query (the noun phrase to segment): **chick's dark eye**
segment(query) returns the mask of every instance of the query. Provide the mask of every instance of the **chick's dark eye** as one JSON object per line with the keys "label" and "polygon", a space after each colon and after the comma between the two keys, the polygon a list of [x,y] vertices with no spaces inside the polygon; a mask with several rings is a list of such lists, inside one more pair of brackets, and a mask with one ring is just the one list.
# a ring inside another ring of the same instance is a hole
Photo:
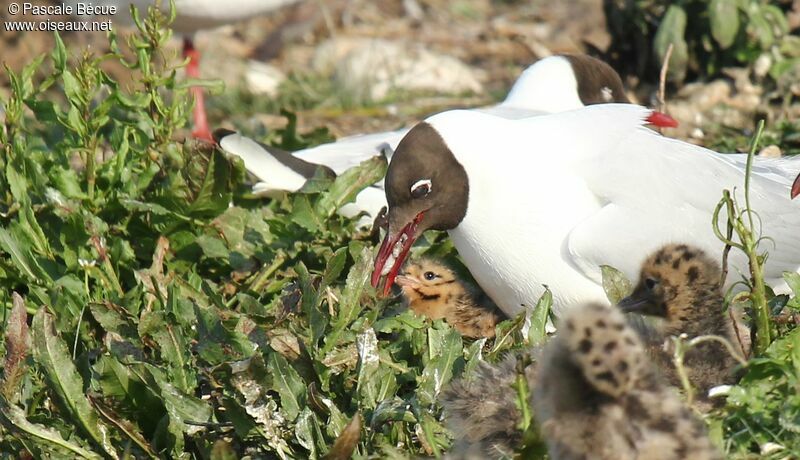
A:
{"label": "chick's dark eye", "polygon": [[645,281],[645,287],[649,290],[653,290],[658,283],[659,282],[655,279],[651,278],[647,278]]}
{"label": "chick's dark eye", "polygon": [[423,275],[426,280],[432,280],[437,277],[436,276],[434,272],[428,271],[429,272],[425,272],[424,275]]}
{"label": "chick's dark eye", "polygon": [[411,198],[418,199],[428,195],[432,189],[432,182],[428,179],[424,179],[416,181],[411,187],[410,190]]}

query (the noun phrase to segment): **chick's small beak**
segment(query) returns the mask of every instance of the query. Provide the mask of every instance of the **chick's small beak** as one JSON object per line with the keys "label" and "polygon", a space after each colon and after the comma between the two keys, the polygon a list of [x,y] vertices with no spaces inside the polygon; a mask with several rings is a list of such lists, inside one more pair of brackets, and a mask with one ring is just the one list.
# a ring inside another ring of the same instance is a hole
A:
{"label": "chick's small beak", "polygon": [[800,173],[796,178],[792,186],[791,191],[791,199],[793,199],[800,195]]}
{"label": "chick's small beak", "polygon": [[402,287],[414,287],[421,285],[420,280],[412,276],[402,274],[395,277],[395,283]]}
{"label": "chick's small beak", "polygon": [[374,268],[371,279],[372,286],[377,288],[382,277],[386,275],[386,280],[383,291],[384,296],[388,295],[401,267],[409,253],[411,247],[418,236],[417,231],[418,226],[425,212],[421,212],[416,215],[412,221],[408,223],[395,234],[388,233],[384,239],[375,260]]}
{"label": "chick's small beak", "polygon": [[618,307],[625,313],[638,313],[643,311],[648,307],[649,301],[646,296],[645,296],[640,293],[635,292],[627,297],[623,299],[618,303]]}

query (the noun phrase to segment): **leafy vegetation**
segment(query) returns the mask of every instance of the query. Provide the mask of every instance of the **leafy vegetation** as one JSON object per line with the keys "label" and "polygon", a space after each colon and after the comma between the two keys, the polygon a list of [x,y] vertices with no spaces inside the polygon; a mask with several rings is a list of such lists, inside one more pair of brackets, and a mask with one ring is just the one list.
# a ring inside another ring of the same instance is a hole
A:
{"label": "leafy vegetation", "polygon": [[[494,361],[513,349],[543,342],[551,297],[547,291],[530,317],[521,316],[498,325],[496,340],[467,341],[442,321],[430,322],[401,309],[396,299],[378,299],[369,284],[374,238],[334,211],[385,173],[385,160],[376,157],[332,180],[318,179],[284,200],[263,201],[250,195],[242,165],[206,144],[180,140],[190,109],[188,83],[176,78],[177,58],[165,51],[169,19],[153,9],[146,18],[136,18],[139,32],[125,40],[136,59],[126,62],[115,34],[110,36],[112,55],[70,57],[58,36],[51,55],[39,57],[18,73],[6,68],[11,84],[0,134],[0,273],[4,359],[0,392],[0,451],[4,457],[107,458],[398,458],[441,455],[450,447],[450,436],[441,421],[437,395],[451,379],[468,374],[480,359]],[[774,341],[748,365],[744,379],[730,391],[729,406],[708,417],[721,444],[732,457],[746,457],[765,450],[777,459],[799,454],[800,339],[793,318],[799,308],[800,275],[786,274],[795,296],[777,296],[764,289]],[[268,136],[269,143],[291,150],[331,139],[324,129],[299,134],[293,114],[284,111],[288,125]],[[517,379],[513,390],[518,394],[527,456],[541,457],[541,445],[527,401],[526,379]],[[424,236],[413,251],[453,259],[453,245],[436,234]],[[100,69],[101,61],[119,59],[138,76],[129,87],[120,84]],[[617,299],[631,287],[616,270],[604,266],[604,288]]]}
{"label": "leafy vegetation", "polygon": [[[0,451],[13,458],[27,453],[39,457],[309,458],[358,456],[429,455],[442,453],[451,442],[440,421],[437,395],[450,380],[475,365],[484,348],[493,357],[524,341],[523,330],[544,335],[544,319],[527,328],[525,318],[501,324],[497,341],[467,343],[443,321],[431,322],[397,310],[397,299],[377,300],[369,283],[373,241],[334,211],[385,174],[386,160],[377,156],[333,180],[317,179],[289,199],[266,202],[250,197],[242,166],[208,145],[178,140],[189,112],[188,85],[176,79],[176,59],[162,47],[169,36],[159,12],[154,9],[127,43],[137,58],[125,64],[138,75],[133,86],[123,87],[98,68],[100,62],[123,54],[69,58],[60,38],[49,59],[37,58],[19,73],[6,69],[13,85],[2,128],[0,262],[6,357],[0,401]],[[269,140],[289,150],[330,138],[324,130],[299,134],[293,115],[286,113],[288,124]],[[416,250],[446,255],[453,249],[434,238]],[[111,36],[112,49],[118,52],[116,36]]]}
{"label": "leafy vegetation", "polygon": [[800,36],[790,30],[785,14],[792,6],[791,1],[773,0],[684,0],[676,2],[645,0],[606,0],[604,4],[609,32],[612,36],[611,55],[619,64],[636,63],[634,74],[655,81],[669,46],[673,46],[668,75],[669,82],[682,83],[688,75],[712,76],[726,66],[741,65],[750,66],[760,60],[772,79],[776,80],[800,64]]}

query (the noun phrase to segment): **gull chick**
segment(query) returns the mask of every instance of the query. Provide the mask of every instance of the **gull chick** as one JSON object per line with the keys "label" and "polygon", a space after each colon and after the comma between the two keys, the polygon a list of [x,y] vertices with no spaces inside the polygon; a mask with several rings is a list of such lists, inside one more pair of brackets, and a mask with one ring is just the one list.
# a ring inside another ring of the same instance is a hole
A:
{"label": "gull chick", "polygon": [[534,412],[552,459],[577,459],[582,458],[605,459],[717,459],[722,457],[709,440],[703,423],[693,415],[674,391],[659,380],[657,371],[650,363],[643,344],[620,311],[597,303],[590,303],[570,309],[561,321],[558,335],[547,344],[539,360],[534,389]]}
{"label": "gull chick", "polygon": [[[446,459],[478,460],[514,457],[515,450],[522,444],[523,434],[520,428],[521,415],[517,403],[517,392],[512,386],[517,376],[518,353],[512,353],[498,364],[492,365],[482,361],[469,378],[458,379],[442,392],[441,402],[447,427],[454,434],[454,445]],[[527,365],[524,371],[530,389],[535,378],[536,365]]]}
{"label": "gull chick", "polygon": [[[739,343],[734,328],[734,323],[725,311],[723,294],[720,287],[721,269],[717,262],[700,249],[682,244],[671,244],[663,247],[646,259],[642,266],[639,280],[632,294],[620,302],[619,306],[623,312],[632,312],[662,318],[663,322],[654,334],[645,334],[645,339],[649,344],[649,353],[671,384],[680,387],[680,380],[675,367],[671,351],[666,351],[663,342],[666,337],[684,334],[690,338],[706,335],[720,336],[733,344]],[[718,385],[734,383],[737,362],[724,345],[716,341],[707,341],[690,348],[685,354],[683,363],[692,384],[700,390],[701,400],[707,399],[708,390]],[[746,335],[740,331],[745,327],[737,325],[740,329],[739,337]]]}
{"label": "gull chick", "polygon": [[494,337],[496,324],[504,319],[502,312],[485,296],[478,295],[456,275],[455,271],[438,261],[426,257],[407,264],[402,274],[396,278],[397,284],[401,287],[403,296],[407,301],[409,308],[417,314],[434,319],[443,319],[464,336],[475,338],[482,337]]}

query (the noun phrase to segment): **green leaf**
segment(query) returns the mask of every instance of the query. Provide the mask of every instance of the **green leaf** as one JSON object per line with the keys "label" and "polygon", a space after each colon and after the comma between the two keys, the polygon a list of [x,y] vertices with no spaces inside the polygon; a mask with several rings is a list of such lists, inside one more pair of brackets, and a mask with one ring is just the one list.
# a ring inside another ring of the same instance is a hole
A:
{"label": "green leaf", "polygon": [[82,187],[78,176],[74,169],[68,168],[55,167],[51,172],[51,177],[55,186],[55,188],[66,196],[75,199],[83,199],[87,197]]}
{"label": "green leaf", "polygon": [[547,338],[546,327],[553,301],[552,293],[547,287],[545,291],[541,296],[533,310],[529,314],[530,327],[528,331],[527,338],[530,345],[538,345],[544,342]]}
{"label": "green leaf", "polygon": [[123,418],[113,410],[105,405],[99,400],[94,400],[94,405],[97,409],[98,413],[102,416],[105,421],[117,428],[118,432],[122,433],[140,449],[151,459],[159,459],[158,455],[153,449],[137,427],[129,421]]}
{"label": "green leaf", "polygon": [[312,206],[308,195],[302,194],[294,194],[292,201],[292,210],[291,217],[292,221],[309,231],[315,233],[325,226],[325,222],[315,210]]}
{"label": "green leaf", "polygon": [[336,280],[338,279],[345,265],[347,258],[347,247],[340,247],[327,262],[323,276],[321,286],[328,286]]}
{"label": "green leaf", "polygon": [[314,459],[319,458],[322,450],[325,449],[325,444],[320,427],[320,422],[316,415],[306,406],[299,415],[295,425],[295,436],[299,444],[309,451],[309,458]]}
{"label": "green leaf", "polygon": [[784,272],[783,277],[785,281],[789,287],[792,291],[795,298],[800,298],[800,273],[794,272]]}
{"label": "green leaf", "polygon": [[158,215],[176,215],[174,213],[163,206],[155,203],[151,203],[130,199],[120,200],[120,204],[130,211],[149,212]]}
{"label": "green leaf", "polygon": [[363,306],[361,299],[368,287],[368,283],[373,267],[372,252],[369,247],[364,247],[361,253],[349,272],[346,280],[346,284],[341,297],[339,315],[336,319],[337,327],[349,324],[355,317]]}
{"label": "green leaf", "polygon": [[789,32],[790,26],[782,10],[778,6],[771,4],[762,4],[760,6],[761,12],[766,20],[772,25],[774,34],[778,37]]}
{"label": "green leaf", "polygon": [[325,339],[325,344],[322,351],[323,356],[338,344],[339,337],[342,332],[356,317],[363,307],[362,298],[367,288],[367,284],[372,271],[372,253],[370,247],[364,247],[356,262],[353,266],[348,274],[346,284],[340,299],[338,312],[337,316],[333,319],[334,324],[332,329]]}
{"label": "green leaf", "polygon": [[453,375],[455,367],[458,361],[463,361],[463,347],[461,335],[454,329],[448,327],[444,329],[432,328],[428,329],[428,352],[429,360],[424,368],[418,383],[417,394],[423,404],[434,404],[444,386],[449,383]]}
{"label": "green leaf", "polygon": [[384,177],[386,172],[388,163],[386,157],[379,155],[367,160],[338,176],[328,191],[323,193],[315,206],[315,210],[318,215],[329,217],[338,209],[345,204],[354,201],[357,194],[367,187],[374,184]]}
{"label": "green leaf", "polygon": [[32,207],[28,206],[25,206],[21,209],[19,222],[23,230],[28,236],[33,244],[35,250],[42,256],[50,256],[52,252],[47,238],[45,235],[43,230],[35,216]]}
{"label": "green leaf", "polygon": [[709,16],[712,35],[722,49],[726,49],[732,45],[739,29],[739,13],[736,0],[711,0],[709,7]]}
{"label": "green leaf", "polygon": [[632,283],[626,278],[624,274],[615,268],[607,265],[601,265],[602,277],[602,285],[608,299],[614,305],[618,304],[621,300],[629,295],[633,289]]}
{"label": "green leaf", "polygon": [[140,336],[150,335],[159,345],[159,351],[162,358],[169,366],[171,382],[182,391],[186,393],[192,392],[197,384],[196,378],[191,357],[185,354],[189,351],[188,336],[180,326],[166,319],[169,317],[162,312],[149,312],[142,316],[139,325],[139,332]]}
{"label": "green leaf", "polygon": [[198,236],[195,241],[202,250],[204,255],[209,258],[213,258],[228,259],[231,252],[222,240],[214,236],[206,235]]}
{"label": "green leaf", "polygon": [[0,249],[9,254],[12,261],[18,270],[31,281],[37,282],[42,281],[50,283],[52,279],[42,268],[38,263],[29,248],[21,246],[17,240],[4,228],[0,228]]}
{"label": "green leaf", "polygon": [[44,308],[40,308],[34,317],[32,323],[32,336],[34,360],[48,379],[50,389],[55,392],[65,410],[77,424],[81,431],[85,433],[109,455],[113,458],[118,458],[111,441],[108,427],[99,420],[97,414],[85,395],[83,382],[71,358],[66,344],[55,333],[52,315]]}
{"label": "green leaf", "polygon": [[150,364],[144,364],[147,371],[148,383],[161,397],[170,419],[169,424],[170,432],[176,434],[180,433],[181,437],[174,451],[182,444],[182,434],[193,435],[201,431],[203,427],[196,425],[209,422],[213,413],[210,405],[200,399],[181,391],[169,382],[167,377],[162,370]]}
{"label": "green leaf", "polygon": [[664,15],[656,33],[653,43],[654,51],[659,62],[663,62],[670,44],[673,44],[673,52],[669,62],[668,79],[674,82],[679,83],[683,81],[687,72],[689,56],[688,53],[688,46],[685,39],[685,35],[687,22],[687,16],[685,10],[678,5],[672,4]]}
{"label": "green leaf", "polygon": [[29,206],[30,202],[30,199],[27,192],[28,187],[28,183],[26,179],[16,168],[12,162],[8,162],[6,166],[6,177],[12,196],[23,206]]}
{"label": "green leaf", "polygon": [[42,443],[62,451],[69,452],[73,455],[87,459],[99,459],[103,457],[88,450],[73,442],[68,441],[63,438],[59,432],[54,429],[28,421],[23,410],[12,404],[7,404],[3,402],[0,406],[0,418],[6,419],[7,423],[12,425],[17,429],[21,431],[37,443]]}
{"label": "green leaf", "polygon": [[26,371],[26,359],[29,354],[30,342],[29,329],[27,323],[27,312],[24,300],[17,292],[12,292],[12,308],[6,322],[4,334],[5,340],[4,344],[6,355],[4,360],[2,386],[0,390],[5,398],[13,404],[18,402],[20,386]]}
{"label": "green leaf", "polygon": [[775,35],[772,26],[760,9],[759,9],[754,5],[751,9],[751,13],[749,17],[748,28],[748,33],[755,37],[759,42],[761,49],[768,49],[775,42]]}
{"label": "green leaf", "polygon": [[359,358],[358,365],[358,371],[356,392],[361,396],[361,406],[373,408],[384,399],[394,379],[392,373],[385,368],[380,367],[380,357],[377,339],[375,332],[372,328],[369,328],[357,336],[357,346]]}
{"label": "green leaf", "polygon": [[288,363],[284,357],[275,352],[271,352],[268,357],[267,366],[273,376],[273,388],[280,396],[282,408],[290,420],[295,420],[299,415],[301,408],[304,404],[306,387],[296,370]]}
{"label": "green leaf", "polygon": [[231,167],[229,162],[219,150],[215,149],[211,156],[205,176],[199,191],[196,196],[189,209],[190,214],[194,216],[214,216],[227,209],[231,196],[230,188],[228,184],[228,180],[231,175]]}
{"label": "green leaf", "polygon": [[67,62],[67,54],[65,45],[58,32],[54,32],[55,46],[51,54],[52,59],[54,68],[58,73],[62,73],[65,71]]}

